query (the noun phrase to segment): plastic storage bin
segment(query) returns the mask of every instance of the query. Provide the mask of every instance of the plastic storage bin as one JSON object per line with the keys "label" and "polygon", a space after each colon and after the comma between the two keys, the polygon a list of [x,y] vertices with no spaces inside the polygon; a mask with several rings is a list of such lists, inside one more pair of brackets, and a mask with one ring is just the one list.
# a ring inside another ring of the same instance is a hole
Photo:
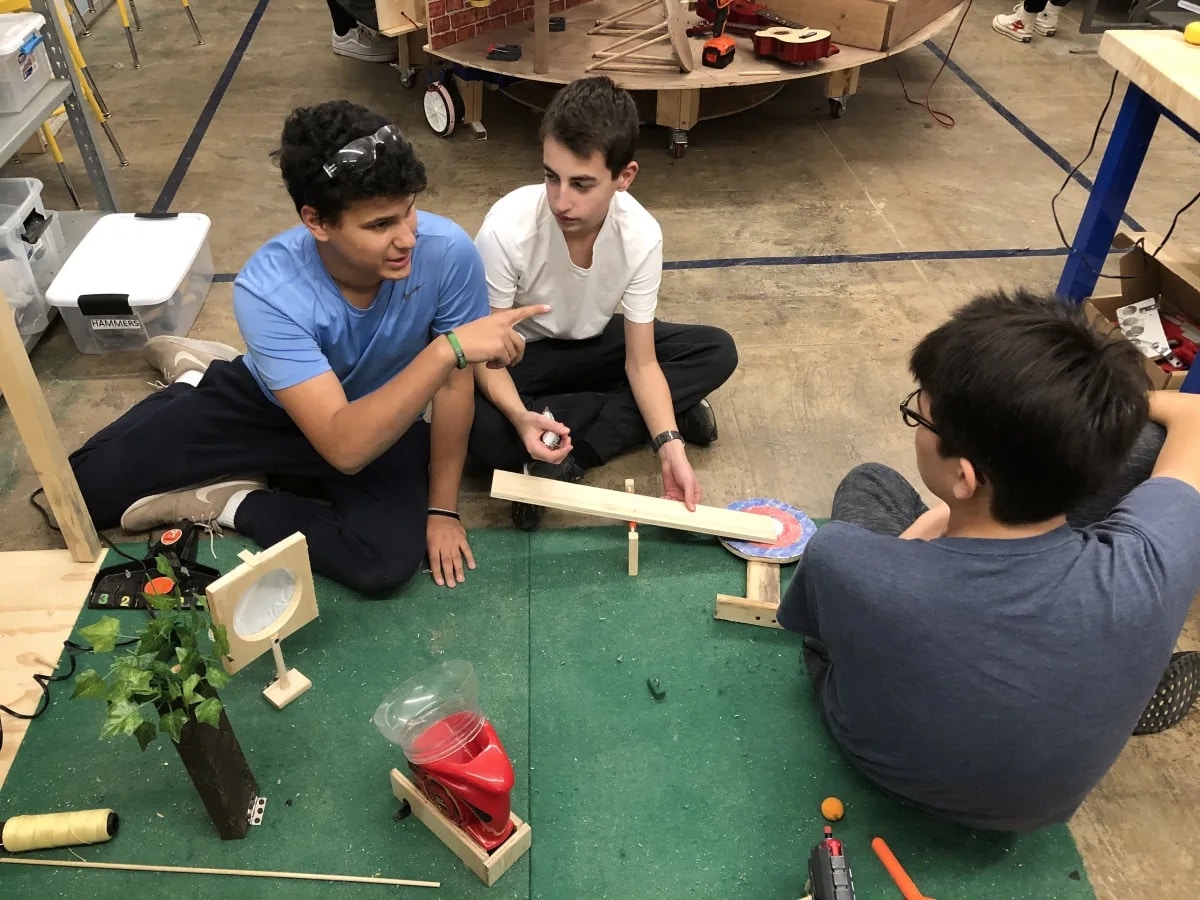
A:
{"label": "plastic storage bin", "polygon": [[59,217],[56,213],[46,211],[41,198],[42,182],[32,178],[0,179],[0,288],[13,311],[19,333],[23,335],[38,335],[47,328],[49,307],[46,297],[46,291],[62,266],[65,254],[65,242]]}
{"label": "plastic storage bin", "polygon": [[22,111],[39,91],[51,80],[52,74],[46,48],[40,32],[45,25],[45,18],[36,12],[0,14],[0,114],[10,114]]}
{"label": "plastic storage bin", "polygon": [[167,214],[117,214],[104,215],[81,241],[47,291],[49,303],[59,309],[80,353],[90,354],[141,349],[151,337],[170,334],[185,337],[202,308],[213,279],[213,264],[208,239],[210,220],[206,215],[195,213]]}

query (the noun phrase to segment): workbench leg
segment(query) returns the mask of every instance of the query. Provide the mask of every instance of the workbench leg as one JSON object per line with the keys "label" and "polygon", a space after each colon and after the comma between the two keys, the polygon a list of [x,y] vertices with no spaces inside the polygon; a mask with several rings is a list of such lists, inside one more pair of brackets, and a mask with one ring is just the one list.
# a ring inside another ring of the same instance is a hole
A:
{"label": "workbench leg", "polygon": [[669,149],[673,157],[678,158],[683,157],[688,144],[687,131],[698,122],[700,89],[657,90],[656,124],[671,129]]}
{"label": "workbench leg", "polygon": [[469,124],[478,140],[487,140],[487,135],[486,129],[482,122],[483,82],[479,80],[465,80],[456,75],[455,77],[464,105],[464,121]]}
{"label": "workbench leg", "polygon": [[845,113],[849,98],[857,92],[859,85],[861,68],[857,66],[832,72],[826,76],[825,95],[830,102],[831,117],[840,119]]}
{"label": "workbench leg", "polygon": [[16,326],[7,298],[0,292],[0,389],[21,439],[30,457],[71,556],[77,562],[93,562],[101,555],[100,542],[39,383]]}
{"label": "workbench leg", "polygon": [[1160,115],[1160,106],[1137,86],[1129,84],[1081,219],[1057,289],[1060,299],[1075,303],[1081,302],[1092,294],[1106,259],[1144,159]]}

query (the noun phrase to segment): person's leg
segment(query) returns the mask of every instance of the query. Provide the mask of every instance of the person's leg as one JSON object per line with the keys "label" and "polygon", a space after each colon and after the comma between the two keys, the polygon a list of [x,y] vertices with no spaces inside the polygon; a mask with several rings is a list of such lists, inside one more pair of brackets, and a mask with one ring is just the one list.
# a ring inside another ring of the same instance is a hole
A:
{"label": "person's leg", "polygon": [[897,536],[915,522],[928,508],[914,487],[894,469],[878,463],[865,463],[854,468],[840,482],[835,492],[831,519],[859,525],[879,534]]}
{"label": "person's leg", "polygon": [[291,492],[256,492],[249,495],[236,511],[233,528],[266,547],[298,531],[305,533],[314,571],[371,597],[406,584],[419,569],[426,552],[430,428],[419,420],[387,451],[355,475],[346,475],[328,466],[313,479],[326,504]]}
{"label": "person's leg", "polygon": [[1107,485],[1094,495],[1076,506],[1068,515],[1068,522],[1073,528],[1081,529],[1104,519],[1121,500],[1134,488],[1150,477],[1166,436],[1165,428],[1155,423],[1147,422],[1121,467]]}
{"label": "person's leg", "polygon": [[335,54],[367,62],[392,62],[398,58],[398,46],[396,38],[388,38],[378,32],[378,20],[374,0],[327,0],[332,22],[332,46]]}

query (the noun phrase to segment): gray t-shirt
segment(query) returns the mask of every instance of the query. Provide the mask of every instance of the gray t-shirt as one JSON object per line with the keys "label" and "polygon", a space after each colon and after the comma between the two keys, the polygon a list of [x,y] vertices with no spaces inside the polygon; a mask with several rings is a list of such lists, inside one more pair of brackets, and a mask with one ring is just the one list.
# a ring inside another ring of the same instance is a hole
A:
{"label": "gray t-shirt", "polygon": [[782,626],[822,641],[832,661],[823,699],[832,735],[851,760],[878,785],[933,813],[971,827],[1023,832],[1067,820],[1117,759],[1165,669],[1200,582],[1200,493],[1177,479],[1153,478],[1134,489],[1105,521],[1078,532],[1066,525],[1038,537],[1010,540],[958,538],[912,541],[872,533],[858,526],[833,521],[816,532],[788,587],[777,618]]}

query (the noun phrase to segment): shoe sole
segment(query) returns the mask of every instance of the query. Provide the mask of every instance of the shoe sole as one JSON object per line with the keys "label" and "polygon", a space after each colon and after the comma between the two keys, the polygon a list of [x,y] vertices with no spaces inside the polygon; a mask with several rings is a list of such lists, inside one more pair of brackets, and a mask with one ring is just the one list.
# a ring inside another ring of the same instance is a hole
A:
{"label": "shoe sole", "polygon": [[235,481],[246,486],[240,489],[246,490],[265,489],[265,483],[239,479],[220,478],[209,482],[171,491],[166,491],[144,497],[130,505],[121,516],[120,523],[122,530],[132,533],[139,533],[159,526],[175,524],[175,521],[159,521],[148,523],[145,527],[131,528],[126,523],[127,519],[134,517],[137,512],[164,497],[185,490],[197,490],[214,485]]}
{"label": "shoe sole", "polygon": [[1024,43],[1029,43],[1032,39],[1032,35],[1019,35],[1005,27],[999,26],[993,23],[992,28],[995,32],[1017,42]]}
{"label": "shoe sole", "polygon": [[1200,652],[1179,652],[1174,654],[1151,700],[1147,705],[1133,732],[1134,735],[1156,734],[1175,726],[1187,716],[1200,693]]}
{"label": "shoe sole", "polygon": [[1052,28],[1045,28],[1038,26],[1035,22],[1034,29],[1039,35],[1050,37],[1055,35],[1057,30],[1056,27]]}
{"label": "shoe sole", "polygon": [[374,55],[359,53],[334,47],[333,54],[358,61],[378,63],[393,62],[398,60],[398,54],[378,55]]}

